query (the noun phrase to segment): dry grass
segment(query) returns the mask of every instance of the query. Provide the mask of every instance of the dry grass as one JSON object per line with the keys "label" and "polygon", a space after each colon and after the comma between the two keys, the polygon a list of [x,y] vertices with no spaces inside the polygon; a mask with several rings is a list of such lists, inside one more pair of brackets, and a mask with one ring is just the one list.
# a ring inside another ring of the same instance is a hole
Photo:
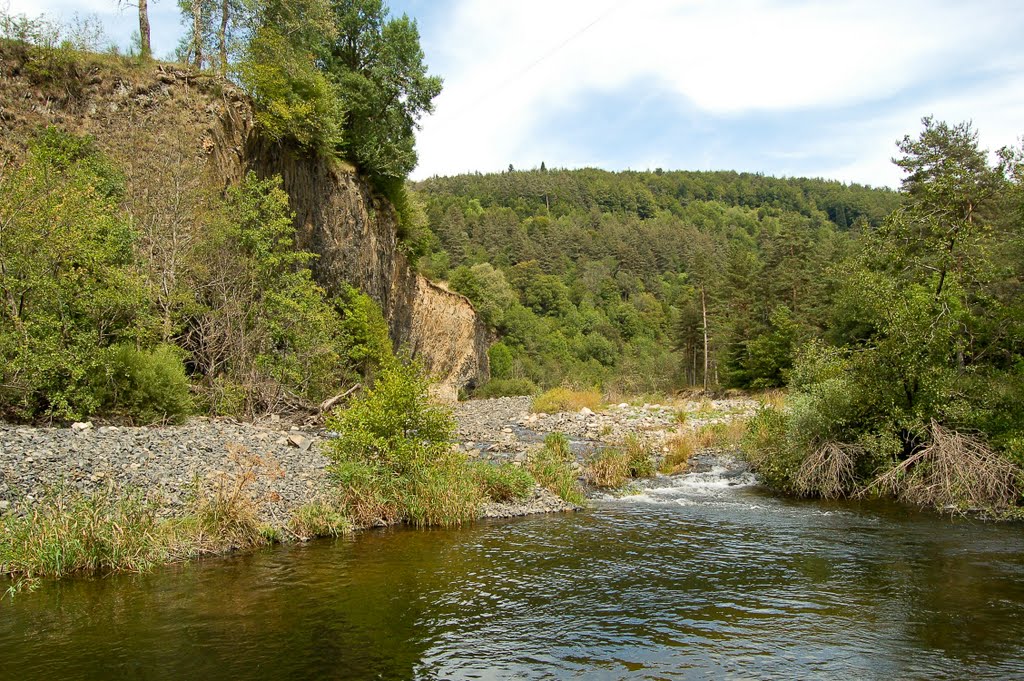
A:
{"label": "dry grass", "polygon": [[793,481],[795,491],[802,496],[819,496],[826,499],[840,498],[849,495],[856,486],[855,467],[855,459],[861,450],[855,446],[829,442],[823,445],[802,461]]}
{"label": "dry grass", "polygon": [[1020,468],[995,452],[983,442],[970,436],[946,429],[933,421],[930,428],[930,443],[874,480],[864,491],[877,490],[907,502],[948,511],[983,511],[997,515],[1012,512],[1022,492],[1022,472]]}
{"label": "dry grass", "polygon": [[632,479],[654,476],[654,466],[650,451],[649,443],[635,434],[630,434],[618,447],[608,448],[588,460],[584,472],[584,477],[587,483],[597,488],[619,488]]}
{"label": "dry grass", "polygon": [[773,409],[780,410],[785,409],[786,393],[781,390],[768,390],[758,396],[758,401],[761,407],[769,407]]}
{"label": "dry grass", "polygon": [[584,472],[584,478],[589,485],[603,489],[619,488],[630,479],[628,472],[628,458],[622,450],[609,448],[592,457],[587,462]]}
{"label": "dry grass", "polygon": [[666,440],[665,444],[668,450],[660,465],[659,469],[663,474],[672,475],[684,473],[688,470],[690,459],[698,448],[696,434],[692,431],[674,433]]}
{"label": "dry grass", "polygon": [[597,412],[604,407],[601,394],[598,390],[576,390],[569,388],[561,387],[550,390],[536,397],[533,401],[531,408],[533,412],[551,414],[565,412],[577,412],[584,408]]}

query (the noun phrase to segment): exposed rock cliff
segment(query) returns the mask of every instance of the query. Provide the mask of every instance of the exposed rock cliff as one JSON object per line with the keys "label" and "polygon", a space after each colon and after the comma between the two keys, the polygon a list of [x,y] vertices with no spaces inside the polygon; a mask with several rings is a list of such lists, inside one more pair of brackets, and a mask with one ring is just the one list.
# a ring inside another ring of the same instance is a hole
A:
{"label": "exposed rock cliff", "polygon": [[439,380],[439,395],[452,399],[460,388],[487,378],[487,331],[466,298],[431,282],[415,272],[399,248],[394,209],[354,172],[334,163],[264,143],[255,131],[251,109],[244,94],[227,82],[160,65],[146,69],[113,68],[99,61],[81,65],[57,82],[41,80],[25,69],[19,55],[0,52],[0,152],[12,149],[13,140],[40,126],[53,125],[90,135],[125,168],[133,201],[161,203],[164,211],[188,185],[232,182],[250,169],[263,176],[280,174],[296,217],[299,245],[320,255],[314,266],[315,278],[329,290],[346,281],[362,289],[381,305],[396,344],[405,344]]}
{"label": "exposed rock cliff", "polygon": [[247,166],[262,176],[280,174],[294,210],[300,245],[321,256],[313,265],[317,279],[328,288],[342,281],[355,283],[381,305],[396,343],[406,345],[415,357],[420,357],[439,380],[438,396],[454,400],[460,387],[475,384],[487,375],[487,332],[468,299],[432,282],[415,272],[399,247],[395,212],[389,203],[377,195],[362,178],[337,163],[304,157],[281,147],[268,145],[253,136],[245,156]]}

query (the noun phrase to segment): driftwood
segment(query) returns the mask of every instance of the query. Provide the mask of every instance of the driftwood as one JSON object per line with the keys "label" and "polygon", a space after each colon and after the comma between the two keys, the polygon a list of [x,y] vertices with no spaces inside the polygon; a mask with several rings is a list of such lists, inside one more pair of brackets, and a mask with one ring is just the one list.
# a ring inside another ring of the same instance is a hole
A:
{"label": "driftwood", "polygon": [[318,411],[322,414],[328,411],[337,405],[342,400],[349,396],[362,387],[358,382],[346,391],[326,400],[319,405]]}
{"label": "driftwood", "polygon": [[930,428],[930,443],[875,479],[862,493],[877,490],[907,502],[948,511],[981,511],[998,514],[1014,508],[1021,491],[1021,469],[994,451],[985,443],[974,437],[946,429],[933,421]]}
{"label": "driftwood", "polygon": [[858,446],[839,443],[829,442],[819,447],[815,452],[805,458],[793,479],[797,493],[806,496],[817,495],[825,499],[839,498],[849,495],[856,485],[855,472],[855,458],[862,451]]}

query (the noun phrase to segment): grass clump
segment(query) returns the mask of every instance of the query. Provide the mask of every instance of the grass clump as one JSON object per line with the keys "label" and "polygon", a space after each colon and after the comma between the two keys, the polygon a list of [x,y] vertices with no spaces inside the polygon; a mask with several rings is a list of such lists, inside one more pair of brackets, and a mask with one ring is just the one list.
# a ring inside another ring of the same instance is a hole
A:
{"label": "grass clump", "polygon": [[507,502],[526,498],[534,489],[536,482],[531,474],[524,468],[508,463],[494,465],[484,462],[477,462],[473,467],[473,471],[476,481],[485,497],[496,502]]}
{"label": "grass clump", "polygon": [[305,541],[319,537],[337,537],[350,533],[352,529],[352,520],[341,511],[340,505],[322,499],[308,503],[295,511],[289,521],[288,530],[298,541]]}
{"label": "grass clump", "polygon": [[665,444],[668,450],[663,458],[659,467],[660,472],[667,475],[673,475],[685,472],[689,467],[690,459],[698,449],[695,435],[693,431],[677,432],[668,437]]}
{"label": "grass clump", "polygon": [[620,447],[606,449],[590,459],[587,463],[584,475],[587,482],[595,487],[608,489],[621,487],[629,481],[637,478],[654,476],[654,465],[649,453],[647,444],[635,434],[630,434]]}
{"label": "grass clump", "polygon": [[267,472],[276,476],[276,467],[239,447],[228,451],[236,470],[221,476],[211,491],[197,494],[180,515],[164,519],[158,515],[159,504],[138,490],[107,488],[88,493],[66,485],[55,486],[35,501],[21,500],[0,518],[0,573],[15,580],[9,595],[41,578],[58,578],[77,573],[144,572],[157,565],[235,549],[245,549],[269,543],[272,539],[259,523],[250,490],[258,475]]}
{"label": "grass clump", "polygon": [[34,503],[20,502],[0,520],[0,574],[31,579],[41,577],[60,577],[77,572],[88,571],[106,572],[117,571],[141,572],[149,569],[161,558],[166,547],[159,537],[159,522],[153,505],[138,492],[116,497],[110,489],[87,495],[73,487],[59,486],[50,490]]}
{"label": "grass clump", "polygon": [[428,382],[419,364],[396,361],[385,367],[372,388],[352,401],[346,410],[335,413],[328,421],[328,427],[340,435],[328,444],[327,455],[334,460],[330,470],[338,482],[344,511],[361,527],[405,521],[418,525],[457,525],[475,518],[482,495],[471,474],[464,455],[453,450],[455,424],[451,410],[428,402]]}
{"label": "grass clump", "polygon": [[558,387],[550,390],[536,397],[532,403],[531,410],[537,413],[547,413],[574,412],[587,408],[594,412],[603,408],[602,396],[598,390],[575,390],[564,387]]}
{"label": "grass clump", "polygon": [[567,502],[578,505],[583,505],[585,501],[585,494],[579,483],[578,474],[573,466],[574,458],[570,450],[568,438],[563,433],[550,433],[545,439],[543,446],[533,451],[528,460],[527,468],[539,484],[551,491]]}

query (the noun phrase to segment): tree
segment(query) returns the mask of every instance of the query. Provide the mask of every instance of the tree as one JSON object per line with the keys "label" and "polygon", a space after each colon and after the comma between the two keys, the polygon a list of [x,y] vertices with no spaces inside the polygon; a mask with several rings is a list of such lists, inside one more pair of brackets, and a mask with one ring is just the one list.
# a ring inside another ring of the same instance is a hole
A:
{"label": "tree", "polygon": [[337,34],[328,0],[261,0],[250,20],[249,35],[243,57],[237,68],[238,75],[256,105],[256,117],[266,135],[273,140],[289,139],[308,149],[327,155],[333,154],[342,143],[343,112],[337,87],[318,65],[322,64],[325,41],[333,41]]}
{"label": "tree", "polygon": [[152,58],[151,41],[151,32],[148,14],[148,0],[136,0],[132,2],[128,0],[118,0],[118,7],[136,7],[138,11],[140,40],[140,56],[142,60],[147,61]]}
{"label": "tree", "polygon": [[901,184],[910,200],[904,211],[893,216],[888,225],[892,239],[902,244],[902,255],[918,267],[936,273],[935,296],[941,295],[950,269],[962,275],[968,264],[969,251],[986,229],[984,212],[1003,184],[1003,168],[989,166],[987,152],[979,147],[977,133],[968,121],[952,126],[925,116],[922,120],[924,129],[917,139],[906,136],[898,145],[903,156],[893,161],[907,173]]}
{"label": "tree", "polygon": [[406,177],[416,165],[417,157],[414,148],[414,135],[420,116],[433,110],[433,101],[440,92],[442,83],[440,77],[428,75],[416,22],[407,16],[387,20],[388,8],[381,0],[336,0],[331,4],[337,33],[329,42],[325,57],[327,70],[338,87],[346,114],[343,130],[345,134],[341,147],[344,153],[372,177],[385,180]]}

